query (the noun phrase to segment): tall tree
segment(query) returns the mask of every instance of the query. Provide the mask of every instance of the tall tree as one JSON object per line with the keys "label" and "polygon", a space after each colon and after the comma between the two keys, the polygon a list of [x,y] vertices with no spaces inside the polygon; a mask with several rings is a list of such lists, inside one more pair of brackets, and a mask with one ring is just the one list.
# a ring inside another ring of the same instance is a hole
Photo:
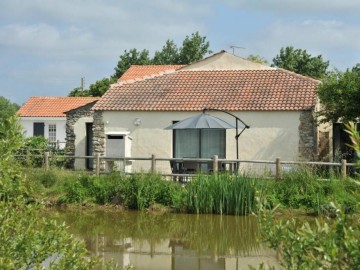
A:
{"label": "tall tree", "polygon": [[330,73],[322,80],[322,84],[319,85],[317,92],[319,98],[322,105],[322,109],[319,114],[324,117],[323,121],[337,122],[339,119],[343,122],[354,121],[359,121],[360,117],[360,108],[359,104],[360,98],[360,63],[355,66],[343,72],[337,70]]}
{"label": "tall tree", "polygon": [[149,51],[145,49],[141,51],[138,51],[138,50],[134,48],[128,51],[126,49],[122,55],[121,55],[117,65],[115,68],[115,73],[112,77],[117,79],[120,78],[131,65],[144,65],[151,64],[151,60],[149,57]]}
{"label": "tall tree", "polygon": [[280,54],[273,58],[273,63],[270,65],[274,67],[274,66],[286,69],[294,72],[300,74],[314,78],[319,79],[325,76],[327,69],[329,65],[329,61],[324,61],[321,55],[316,56],[312,56],[305,50],[299,49],[295,49],[291,46],[280,49]]}
{"label": "tall tree", "polygon": [[210,45],[209,41],[206,41],[206,37],[199,34],[199,32],[198,32],[191,34],[191,37],[187,36],[186,37],[179,52],[179,64],[189,64],[193,62],[201,60],[207,54],[212,52],[213,51],[209,50]]}
{"label": "tall tree", "polygon": [[0,96],[0,121],[1,121],[15,114],[20,107],[18,104],[14,103],[2,96]]}
{"label": "tall tree", "polygon": [[179,50],[177,46],[174,42],[173,40],[167,40],[161,51],[156,51],[154,57],[152,61],[153,64],[158,65],[174,64],[178,64],[179,62]]}

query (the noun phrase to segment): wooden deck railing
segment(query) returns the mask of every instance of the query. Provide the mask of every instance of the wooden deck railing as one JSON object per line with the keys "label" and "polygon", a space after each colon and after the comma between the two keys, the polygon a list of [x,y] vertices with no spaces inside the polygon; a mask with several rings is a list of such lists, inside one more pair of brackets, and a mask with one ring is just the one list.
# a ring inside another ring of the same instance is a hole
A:
{"label": "wooden deck railing", "polygon": [[[118,158],[102,156],[98,154],[94,156],[79,156],[59,155],[55,155],[45,151],[44,155],[33,155],[30,157],[44,157],[44,167],[47,171],[50,166],[50,159],[62,158],[63,159],[93,159],[94,174],[100,175],[103,161],[119,161],[123,163],[123,168],[124,173],[127,162],[142,161],[150,162],[150,172],[154,173],[159,172],[157,169],[157,163],[165,161],[171,163],[175,163],[192,162],[200,164],[205,163],[212,165],[211,173],[216,173],[221,170],[218,164],[229,164],[231,165],[236,164],[237,169],[239,164],[256,164],[275,165],[275,178],[281,178],[284,166],[292,166],[296,165],[303,166],[303,165],[310,166],[325,166],[338,167],[340,170],[340,178],[346,178],[349,167],[355,167],[356,163],[349,163],[344,159],[339,162],[319,162],[311,161],[313,162],[297,161],[284,161],[278,158],[272,161],[266,160],[238,160],[222,159],[214,155],[212,159],[196,158],[164,158],[153,155],[149,157],[124,157]],[[172,170],[172,172],[167,174],[165,173],[161,173],[165,176],[190,176],[195,174],[184,171],[176,171]],[[231,170],[233,173],[236,169],[232,168]],[[23,155],[18,155],[16,156],[20,157]]]}

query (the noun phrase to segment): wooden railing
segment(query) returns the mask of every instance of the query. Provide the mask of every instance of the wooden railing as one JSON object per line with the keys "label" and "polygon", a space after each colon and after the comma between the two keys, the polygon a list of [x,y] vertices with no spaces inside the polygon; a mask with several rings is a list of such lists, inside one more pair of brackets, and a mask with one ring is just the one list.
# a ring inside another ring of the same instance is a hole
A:
{"label": "wooden railing", "polygon": [[[311,161],[313,162],[297,161],[284,161],[278,158],[272,161],[264,160],[239,160],[221,159],[214,155],[212,159],[196,158],[163,158],[153,155],[150,157],[124,157],[118,158],[102,156],[98,154],[94,156],[75,156],[63,155],[59,156],[50,154],[49,152],[44,152],[44,166],[47,171],[50,166],[49,158],[58,158],[81,159],[93,159],[94,171],[98,176],[101,173],[102,161],[119,161],[123,163],[123,170],[125,173],[125,167],[128,161],[146,161],[150,162],[150,172],[155,173],[157,172],[157,163],[161,161],[166,161],[172,163],[176,162],[180,163],[189,161],[201,164],[202,163],[212,163],[212,168],[211,173],[216,173],[220,171],[219,164],[237,164],[236,168],[231,170],[234,172],[239,168],[238,164],[258,164],[275,165],[275,178],[281,178],[284,165],[292,166],[296,165],[303,166],[325,166],[338,167],[340,170],[340,177],[345,179],[349,167],[355,167],[356,163],[349,163],[344,159],[339,162],[319,162]],[[170,174],[162,174],[168,176],[176,176],[193,175],[194,173],[189,174],[185,172],[180,172],[182,173],[172,171]]]}

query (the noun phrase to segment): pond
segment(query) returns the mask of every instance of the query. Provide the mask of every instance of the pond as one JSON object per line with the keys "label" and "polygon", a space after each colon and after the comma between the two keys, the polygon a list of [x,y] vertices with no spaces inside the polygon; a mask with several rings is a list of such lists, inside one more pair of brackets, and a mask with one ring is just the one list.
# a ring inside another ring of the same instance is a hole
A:
{"label": "pond", "polygon": [[85,241],[87,249],[94,255],[98,256],[104,261],[112,259],[121,267],[132,265],[138,270],[154,269],[159,270],[164,269],[209,270],[248,269],[248,264],[257,267],[263,262],[278,268],[275,252],[269,249],[261,243],[258,222],[257,218],[252,216],[243,217],[212,215],[200,215],[128,211],[102,210],[88,210],[84,211],[76,210],[58,210],[50,213],[50,217],[67,224],[71,233]]}

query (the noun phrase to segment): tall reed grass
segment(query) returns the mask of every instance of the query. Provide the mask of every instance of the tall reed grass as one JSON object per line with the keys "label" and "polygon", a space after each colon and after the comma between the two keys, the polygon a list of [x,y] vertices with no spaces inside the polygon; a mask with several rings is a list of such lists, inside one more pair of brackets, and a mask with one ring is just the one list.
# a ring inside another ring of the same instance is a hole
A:
{"label": "tall reed grass", "polygon": [[189,212],[198,213],[209,213],[235,215],[245,215],[255,211],[256,207],[255,196],[256,192],[256,188],[258,185],[256,179],[242,175],[216,174],[211,176],[205,175],[199,175],[186,186],[188,194],[187,208]]}

